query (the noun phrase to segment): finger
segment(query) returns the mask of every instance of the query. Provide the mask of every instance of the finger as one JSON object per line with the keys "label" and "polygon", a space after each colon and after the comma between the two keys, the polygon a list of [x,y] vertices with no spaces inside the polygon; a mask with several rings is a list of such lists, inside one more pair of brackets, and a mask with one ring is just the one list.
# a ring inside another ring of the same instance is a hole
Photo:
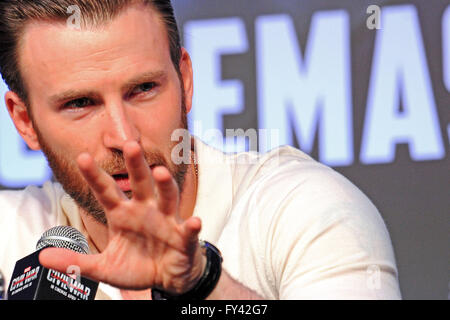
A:
{"label": "finger", "polygon": [[96,165],[92,157],[88,153],[84,153],[79,156],[77,160],[79,168],[83,176],[91,188],[96,198],[105,210],[110,210],[117,206],[121,201],[127,199],[114,180],[114,179]]}
{"label": "finger", "polygon": [[99,255],[91,255],[81,254],[67,249],[59,248],[48,248],[41,251],[39,255],[39,262],[46,268],[52,269],[64,273],[68,273],[69,267],[77,266],[81,272],[81,276],[89,278],[96,281],[103,281],[99,266]]}
{"label": "finger", "polygon": [[141,148],[139,144],[134,141],[130,141],[125,144],[124,148],[124,152],[125,160],[128,172],[131,188],[133,194],[133,198],[139,201],[150,199],[154,198],[154,184],[150,169],[148,164],[146,161]]}
{"label": "finger", "polygon": [[198,242],[199,238],[199,234],[201,230],[202,226],[202,224],[200,218],[196,217],[190,217],[189,219],[185,221],[183,225],[183,229],[187,242],[188,248],[195,248]]}
{"label": "finger", "polygon": [[171,174],[167,168],[162,166],[153,168],[153,175],[155,182],[158,194],[158,207],[160,211],[168,215],[174,215],[178,212],[179,196],[179,191],[178,186],[175,181]]}

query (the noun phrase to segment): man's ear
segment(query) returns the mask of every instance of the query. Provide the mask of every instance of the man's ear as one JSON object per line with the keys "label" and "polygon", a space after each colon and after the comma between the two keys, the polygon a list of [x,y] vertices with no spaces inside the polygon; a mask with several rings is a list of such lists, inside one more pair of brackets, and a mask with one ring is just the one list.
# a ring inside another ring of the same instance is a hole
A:
{"label": "man's ear", "polygon": [[40,145],[38,141],[36,133],[34,129],[33,124],[27,110],[25,103],[21,100],[17,94],[9,90],[5,95],[5,103],[11,118],[18,132],[22,137],[27,144],[30,149],[35,150],[41,150]]}
{"label": "man's ear", "polygon": [[193,72],[191,59],[187,51],[182,47],[182,55],[180,61],[180,70],[183,81],[185,96],[186,112],[189,113],[192,107],[193,87]]}

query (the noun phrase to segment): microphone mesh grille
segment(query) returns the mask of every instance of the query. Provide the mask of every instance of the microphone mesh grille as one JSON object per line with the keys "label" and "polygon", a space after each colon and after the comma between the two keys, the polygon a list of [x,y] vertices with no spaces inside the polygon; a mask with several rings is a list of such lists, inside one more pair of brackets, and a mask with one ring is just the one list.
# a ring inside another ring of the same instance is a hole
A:
{"label": "microphone mesh grille", "polygon": [[56,226],[46,231],[41,237],[37,243],[36,250],[42,249],[46,247],[52,247],[69,249],[76,252],[86,254],[89,252],[89,247],[86,239],[83,234],[76,229],[72,227],[68,226]]}

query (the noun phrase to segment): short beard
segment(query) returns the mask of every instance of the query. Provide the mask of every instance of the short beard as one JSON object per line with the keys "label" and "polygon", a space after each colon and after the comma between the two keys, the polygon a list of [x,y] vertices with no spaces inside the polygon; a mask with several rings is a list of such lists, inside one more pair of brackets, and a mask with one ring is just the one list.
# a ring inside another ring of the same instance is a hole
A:
{"label": "short beard", "polygon": [[[53,173],[56,180],[60,183],[67,194],[83,209],[98,222],[107,226],[107,219],[103,207],[97,200],[94,194],[82,176],[75,161],[71,159],[68,159],[54,151],[51,148],[46,142],[32,118],[33,125],[41,148]],[[145,159],[148,164],[154,166],[165,166],[170,172],[178,186],[180,195],[183,192],[185,179],[189,163],[169,164],[161,153],[157,152],[147,152],[143,150]],[[110,175],[116,172],[126,169],[124,157],[122,151],[115,149],[112,152],[112,158],[102,163],[96,164]],[[184,93],[183,90],[182,117],[180,124],[182,129],[188,130],[187,117],[184,101]],[[125,191],[124,193],[130,200],[132,197],[132,191]],[[174,141],[172,148],[178,143]]]}

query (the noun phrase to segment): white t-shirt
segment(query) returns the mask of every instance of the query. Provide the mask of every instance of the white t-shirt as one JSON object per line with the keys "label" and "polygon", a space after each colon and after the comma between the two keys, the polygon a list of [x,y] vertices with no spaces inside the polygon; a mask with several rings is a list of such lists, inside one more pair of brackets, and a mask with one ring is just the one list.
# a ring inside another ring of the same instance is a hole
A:
{"label": "white t-shirt", "polygon": [[[223,266],[231,276],[267,299],[401,299],[394,255],[388,231],[378,211],[362,192],[337,172],[315,161],[302,152],[291,147],[282,147],[262,155],[254,153],[224,154],[197,139],[195,144],[199,171],[199,183],[194,215],[202,219],[201,238],[215,244],[223,254]],[[0,191],[0,269],[4,274],[7,287],[16,261],[34,251],[36,243],[44,231],[56,225],[71,225],[79,230],[91,241],[81,221],[76,204],[64,191],[59,183],[46,182],[42,188],[31,186],[21,191]],[[103,283],[99,287],[96,299],[122,299],[119,290]]]}

